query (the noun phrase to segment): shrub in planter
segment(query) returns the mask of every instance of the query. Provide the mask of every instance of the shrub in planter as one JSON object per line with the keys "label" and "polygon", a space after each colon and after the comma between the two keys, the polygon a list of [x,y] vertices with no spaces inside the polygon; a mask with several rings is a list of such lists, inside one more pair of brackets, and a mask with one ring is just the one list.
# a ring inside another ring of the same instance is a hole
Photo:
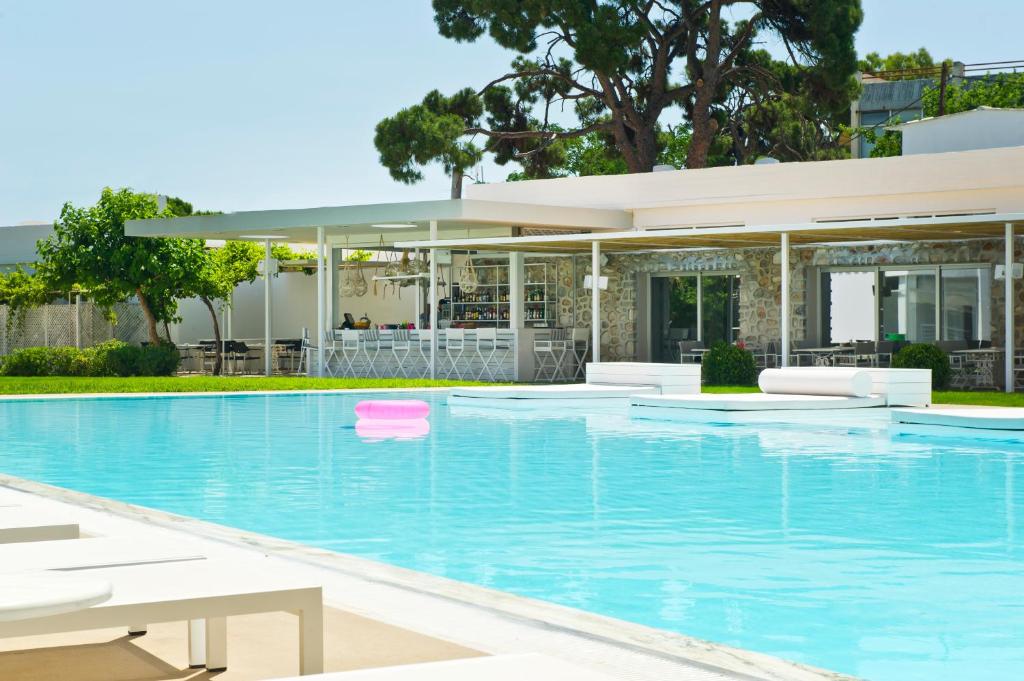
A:
{"label": "shrub in planter", "polygon": [[33,347],[16,350],[4,358],[0,374],[8,376],[68,376],[81,375],[83,367],[82,353],[79,349],[72,347]]}
{"label": "shrub in planter", "polygon": [[704,382],[710,385],[737,385],[748,386],[756,384],[757,372],[755,360],[751,352],[740,347],[721,341],[713,344],[709,350],[704,356],[702,363],[702,373]]}
{"label": "shrub in planter", "polygon": [[136,365],[137,375],[144,376],[168,376],[176,374],[180,361],[180,353],[173,344],[163,343],[156,345],[149,345],[140,347]]}
{"label": "shrub in planter", "polygon": [[932,383],[933,389],[941,389],[947,386],[951,377],[951,369],[948,355],[941,349],[931,344],[923,343],[916,343],[905,346],[893,355],[891,366],[895,368],[905,368],[928,369],[932,370]]}

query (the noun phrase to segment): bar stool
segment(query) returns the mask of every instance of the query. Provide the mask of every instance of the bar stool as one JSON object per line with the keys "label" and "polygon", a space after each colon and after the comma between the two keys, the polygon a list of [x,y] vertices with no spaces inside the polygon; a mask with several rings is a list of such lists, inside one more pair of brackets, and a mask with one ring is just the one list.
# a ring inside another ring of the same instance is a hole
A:
{"label": "bar stool", "polygon": [[433,335],[433,331],[429,329],[420,329],[417,335],[417,343],[419,354],[419,358],[422,362],[422,367],[420,374],[420,378],[428,378],[430,374],[430,354]]}
{"label": "bar stool", "polygon": [[409,378],[409,359],[412,348],[411,336],[407,329],[397,329],[392,332],[391,347],[391,353],[394,359],[396,367],[396,373],[401,375],[404,378]]}
{"label": "bar stool", "polygon": [[535,339],[534,344],[534,354],[537,362],[536,381],[546,380],[551,383],[559,379],[564,379],[563,365],[568,348],[566,329],[553,328],[548,339]]}
{"label": "bar stool", "polygon": [[477,330],[474,346],[473,345],[475,359],[479,360],[480,366],[476,376],[476,380],[483,380],[485,373],[488,377],[488,380],[494,381],[494,373],[492,366],[497,350],[497,328],[485,328]]}
{"label": "bar stool", "polygon": [[445,339],[445,356],[449,364],[446,378],[450,379],[454,372],[458,378],[462,378],[461,374],[458,370],[457,363],[462,360],[466,349],[465,334],[464,329],[450,328],[446,330]]}
{"label": "bar stool", "polygon": [[[340,358],[343,362],[343,366],[339,372],[346,376],[353,377],[357,375],[356,362],[359,358],[360,350],[360,335],[358,330],[345,329],[341,331],[341,342],[340,349],[335,352],[335,356]],[[328,370],[330,367],[330,362],[328,362]],[[332,377],[337,374],[331,373]]]}
{"label": "bar stool", "polygon": [[369,329],[362,332],[361,337],[361,344],[362,352],[366,360],[367,371],[367,375],[376,378],[380,377],[377,367],[377,362],[379,357],[381,346],[381,338],[379,330]]}
{"label": "bar stool", "polygon": [[590,340],[591,334],[589,328],[573,328],[571,332],[571,349],[574,365],[573,380],[585,380],[586,370],[586,361],[590,351]]}

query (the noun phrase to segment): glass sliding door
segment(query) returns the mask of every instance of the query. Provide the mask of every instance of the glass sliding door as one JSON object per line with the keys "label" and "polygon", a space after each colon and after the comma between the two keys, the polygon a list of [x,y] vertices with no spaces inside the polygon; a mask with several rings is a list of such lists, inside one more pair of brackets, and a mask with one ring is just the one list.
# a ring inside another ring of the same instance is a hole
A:
{"label": "glass sliding door", "polygon": [[876,271],[827,271],[822,273],[821,286],[822,308],[822,340],[824,346],[854,341],[869,341],[876,340],[875,303],[875,289]]}
{"label": "glass sliding door", "polygon": [[991,339],[991,304],[992,274],[990,268],[941,268],[942,340],[957,340],[978,341]]}
{"label": "glass sliding door", "polygon": [[708,275],[702,277],[702,306],[703,340],[706,347],[718,341],[733,342],[739,335],[739,275]]}
{"label": "glass sliding door", "polygon": [[937,302],[938,284],[935,269],[921,270],[884,270],[880,272],[879,310],[880,336],[884,340],[888,334],[901,334],[910,342],[931,342],[937,340]]}
{"label": "glass sliding door", "polygon": [[651,354],[653,362],[679,363],[679,341],[697,340],[698,298],[697,275],[691,276],[675,276],[655,277],[651,278]]}

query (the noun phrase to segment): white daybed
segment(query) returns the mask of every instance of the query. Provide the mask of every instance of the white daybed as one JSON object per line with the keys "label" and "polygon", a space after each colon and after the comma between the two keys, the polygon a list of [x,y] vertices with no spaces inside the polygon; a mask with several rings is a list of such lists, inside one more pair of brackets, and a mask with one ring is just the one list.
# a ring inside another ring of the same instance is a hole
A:
{"label": "white daybed", "polygon": [[[298,614],[300,675],[323,672],[323,611],[321,586],[270,571],[258,561],[191,560],[183,562],[153,563],[82,570],[76,573],[89,579],[110,582],[113,594],[109,600],[89,608],[50,616],[0,623],[0,637],[8,638],[123,626],[134,632],[146,631],[139,623],[189,621],[190,664],[199,659],[211,670],[227,668],[226,617],[237,615],[283,611]],[[53,574],[45,572],[21,572],[18,576]],[[193,650],[199,644],[204,650]]]}
{"label": "white daybed", "polygon": [[519,654],[478,657],[456,660],[341,672],[325,674],[315,677],[316,681],[547,681],[612,681],[612,677],[596,672],[542,654]]}
{"label": "white daybed", "polygon": [[150,563],[202,560],[204,556],[162,542],[142,541],[136,538],[103,537],[19,543],[0,546],[0,574],[17,572],[47,570],[81,570],[95,568],[140,565]]}
{"label": "white daybed", "polygon": [[586,366],[586,383],[545,385],[468,387],[450,389],[448,403],[454,405],[497,406],[505,408],[528,408],[576,405],[579,400],[595,401],[616,401],[621,403],[631,396],[641,394],[694,394],[700,392],[700,365],[661,364],[629,362],[610,362],[606,363],[591,363]]}
{"label": "white daybed", "polygon": [[640,395],[630,398],[630,415],[639,418],[720,423],[779,422],[778,412],[798,411],[828,414],[837,410],[851,410],[898,405],[924,406],[931,402],[931,378],[929,370],[903,369],[868,369],[825,367],[795,367],[763,370],[759,378],[760,393],[680,395]]}
{"label": "white daybed", "polygon": [[961,438],[995,440],[1006,442],[1024,442],[1024,408],[988,407],[943,408],[934,409],[895,409],[891,411],[891,433],[898,435],[912,435],[951,438]]}

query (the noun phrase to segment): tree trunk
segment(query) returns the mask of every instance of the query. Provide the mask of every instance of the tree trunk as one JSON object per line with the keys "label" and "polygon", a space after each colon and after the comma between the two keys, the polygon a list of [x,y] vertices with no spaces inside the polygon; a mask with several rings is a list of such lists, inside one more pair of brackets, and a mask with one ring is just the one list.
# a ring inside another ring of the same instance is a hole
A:
{"label": "tree trunk", "polygon": [[216,376],[220,375],[222,371],[222,364],[223,360],[222,353],[223,346],[218,318],[211,300],[208,297],[202,296],[200,298],[210,312],[213,323],[214,337],[216,345],[215,350],[215,361],[212,374]]}
{"label": "tree trunk", "polygon": [[165,320],[163,324],[164,328],[164,332],[166,341],[169,345],[173,343],[169,326],[169,323]]}
{"label": "tree trunk", "polygon": [[136,292],[137,297],[146,320],[149,342],[154,345],[160,345],[160,340],[157,327],[157,321],[149,305],[147,298],[143,293],[141,287],[137,287]]}
{"label": "tree trunk", "polygon": [[451,193],[450,198],[455,199],[462,199],[463,171],[460,169],[456,169],[452,171],[451,180]]}
{"label": "tree trunk", "polygon": [[699,85],[691,122],[693,130],[689,148],[687,152],[686,168],[693,169],[703,168],[707,166],[710,148],[718,127],[717,121],[710,115],[711,103],[713,88],[701,83]]}

